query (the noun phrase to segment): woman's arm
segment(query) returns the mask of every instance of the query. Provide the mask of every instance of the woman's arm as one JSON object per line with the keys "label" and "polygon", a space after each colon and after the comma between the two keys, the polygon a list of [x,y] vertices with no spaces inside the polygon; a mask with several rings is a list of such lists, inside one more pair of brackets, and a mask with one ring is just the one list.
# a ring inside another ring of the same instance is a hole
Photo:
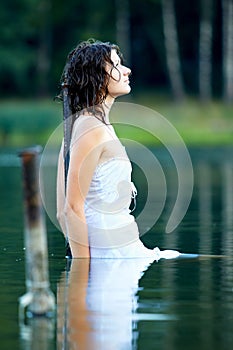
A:
{"label": "woman's arm", "polygon": [[70,161],[67,182],[67,186],[65,206],[65,221],[69,239],[69,241],[73,258],[82,257],[90,257],[88,238],[88,232],[85,215],[84,207],[85,203],[85,199],[89,189],[93,174],[95,170],[102,152],[103,151],[104,137],[104,127],[94,127],[96,128],[91,128],[73,141],[70,152]]}
{"label": "woman's arm", "polygon": [[63,153],[63,149],[64,145],[62,142],[62,144],[58,159],[57,172],[57,181],[56,188],[57,190],[56,195],[57,215],[57,219],[60,225],[62,231],[66,239],[67,232],[66,234],[65,219],[64,211],[65,205],[65,194],[64,173],[64,168]]}

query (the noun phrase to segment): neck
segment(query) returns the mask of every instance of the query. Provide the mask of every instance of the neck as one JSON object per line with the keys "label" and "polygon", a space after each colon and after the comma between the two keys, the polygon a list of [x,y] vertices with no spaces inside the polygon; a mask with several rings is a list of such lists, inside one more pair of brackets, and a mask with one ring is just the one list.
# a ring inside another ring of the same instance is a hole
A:
{"label": "neck", "polygon": [[106,123],[110,123],[109,120],[109,113],[115,100],[115,98],[110,95],[107,95],[106,99],[105,100],[102,105],[105,113]]}
{"label": "neck", "polygon": [[[110,124],[109,118],[109,114],[112,106],[115,100],[115,98],[108,94],[105,100],[102,104],[101,107],[102,107],[104,111],[105,121],[108,124]],[[85,115],[93,115],[87,109],[83,109],[82,114]]]}

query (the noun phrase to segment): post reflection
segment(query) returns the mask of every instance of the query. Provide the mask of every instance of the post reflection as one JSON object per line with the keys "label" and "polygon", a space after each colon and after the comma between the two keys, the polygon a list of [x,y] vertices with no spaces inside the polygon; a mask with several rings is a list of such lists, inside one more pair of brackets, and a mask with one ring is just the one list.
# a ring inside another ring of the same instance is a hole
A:
{"label": "post reflection", "polygon": [[73,259],[70,270],[63,272],[58,288],[57,303],[57,349],[83,349],[87,350],[98,349],[104,350],[115,349],[133,349],[133,343],[135,341],[135,331],[133,334],[133,314],[137,307],[137,300],[136,293],[138,289],[138,283],[144,272],[148,267],[151,262],[147,259]]}

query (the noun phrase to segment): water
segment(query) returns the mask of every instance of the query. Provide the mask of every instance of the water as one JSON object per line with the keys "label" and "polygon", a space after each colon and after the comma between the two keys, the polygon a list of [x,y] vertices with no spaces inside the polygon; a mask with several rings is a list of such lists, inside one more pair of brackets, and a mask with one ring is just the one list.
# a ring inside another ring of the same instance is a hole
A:
{"label": "water", "polygon": [[[172,234],[164,234],[166,222],[175,198],[175,190],[170,186],[164,211],[154,227],[142,239],[148,247],[158,246],[162,249],[174,249],[189,253],[198,253],[205,256],[195,259],[160,260],[150,265],[144,259],[114,260],[91,260],[90,266],[85,260],[75,260],[70,266],[64,258],[64,246],[62,236],[47,217],[50,275],[51,287],[57,299],[57,314],[53,320],[35,319],[20,322],[18,318],[18,298],[25,293],[24,254],[21,181],[19,163],[12,150],[3,150],[8,156],[0,155],[0,209],[0,248],[1,252],[0,269],[0,290],[1,312],[0,316],[1,350],[10,349],[107,349],[158,349],[162,350],[185,349],[231,349],[233,345],[233,165],[232,148],[218,148],[216,149],[199,149],[191,150],[195,179],[193,196],[189,209],[182,222]],[[168,183],[172,184],[175,178],[175,174],[166,154],[162,151],[155,150],[165,171]],[[134,179],[145,188],[145,180],[139,169],[135,166]],[[139,194],[136,216],[142,209],[145,199]]]}

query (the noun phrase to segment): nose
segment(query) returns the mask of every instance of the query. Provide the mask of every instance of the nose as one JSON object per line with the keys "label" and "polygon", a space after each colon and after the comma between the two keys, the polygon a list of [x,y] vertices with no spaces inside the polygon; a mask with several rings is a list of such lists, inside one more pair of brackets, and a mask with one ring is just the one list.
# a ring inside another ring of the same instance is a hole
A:
{"label": "nose", "polygon": [[123,67],[125,68],[123,73],[125,76],[129,76],[131,73],[131,69],[127,67]]}

